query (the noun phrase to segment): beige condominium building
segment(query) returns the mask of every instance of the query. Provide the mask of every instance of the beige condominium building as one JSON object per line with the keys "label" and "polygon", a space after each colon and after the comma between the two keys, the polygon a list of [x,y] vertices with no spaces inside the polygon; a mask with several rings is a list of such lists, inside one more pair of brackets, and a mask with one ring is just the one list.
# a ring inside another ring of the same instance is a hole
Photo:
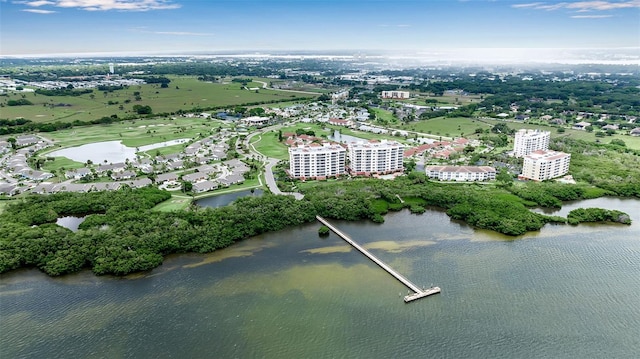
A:
{"label": "beige condominium building", "polygon": [[514,148],[513,152],[515,157],[523,157],[537,150],[549,150],[550,132],[548,131],[533,130],[521,129],[515,133]]}
{"label": "beige condominium building", "polygon": [[317,144],[307,145],[289,148],[289,154],[290,164],[289,175],[294,178],[303,179],[325,179],[329,177],[336,177],[346,172],[346,150],[342,145],[325,143],[321,145]]}
{"label": "beige condominium building", "polygon": [[538,181],[542,181],[555,178],[560,177],[568,173],[571,155],[567,153],[548,150],[549,151],[538,150],[532,152],[524,157],[522,173],[518,178]]}
{"label": "beige condominium building", "polygon": [[404,171],[403,162],[404,145],[396,141],[383,140],[379,142],[375,141],[350,143],[348,146],[349,152],[349,172],[354,175],[361,175],[368,176],[378,174],[386,174]]}

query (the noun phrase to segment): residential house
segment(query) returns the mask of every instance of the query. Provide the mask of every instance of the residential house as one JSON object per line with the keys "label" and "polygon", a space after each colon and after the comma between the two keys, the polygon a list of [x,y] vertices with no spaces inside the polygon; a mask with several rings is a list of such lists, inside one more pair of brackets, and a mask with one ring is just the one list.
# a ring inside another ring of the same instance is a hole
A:
{"label": "residential house", "polygon": [[81,167],[83,168],[73,169],[65,172],[65,178],[78,180],[83,178],[88,175],[91,175],[92,173],[90,169],[85,167]]}
{"label": "residential house", "polygon": [[575,123],[573,126],[574,129],[583,130],[587,129],[585,128],[592,125],[590,124],[592,123],[582,121],[581,122]]}
{"label": "residential house", "polygon": [[215,189],[219,186],[216,183],[209,180],[204,180],[206,181],[202,181],[195,183],[194,182],[192,186],[192,190],[194,193],[198,193],[207,192]]}
{"label": "residential house", "polygon": [[178,175],[175,173],[165,173],[163,174],[159,174],[156,178],[156,183],[158,184],[162,184],[166,182],[177,182],[178,180]]}
{"label": "residential house", "polygon": [[125,180],[135,178],[136,176],[136,172],[126,170],[122,172],[115,172],[111,174],[111,178],[115,181]]}

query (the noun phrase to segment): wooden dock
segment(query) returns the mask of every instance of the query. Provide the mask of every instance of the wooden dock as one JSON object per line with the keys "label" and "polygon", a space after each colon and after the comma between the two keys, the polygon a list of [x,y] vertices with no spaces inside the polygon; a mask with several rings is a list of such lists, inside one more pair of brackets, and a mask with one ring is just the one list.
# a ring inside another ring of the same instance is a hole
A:
{"label": "wooden dock", "polygon": [[379,266],[386,271],[411,290],[416,293],[404,296],[404,300],[406,303],[435,294],[440,293],[440,287],[432,287],[424,290],[414,284],[406,278],[361,246],[344,233],[328,222],[327,220],[320,216],[316,216],[316,219],[336,234]]}

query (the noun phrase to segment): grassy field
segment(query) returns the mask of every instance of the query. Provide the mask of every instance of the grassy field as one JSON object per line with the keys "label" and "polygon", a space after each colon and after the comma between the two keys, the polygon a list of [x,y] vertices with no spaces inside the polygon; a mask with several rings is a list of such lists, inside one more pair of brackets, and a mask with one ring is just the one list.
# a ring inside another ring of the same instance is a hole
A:
{"label": "grassy field", "polygon": [[373,108],[373,107],[369,109],[374,113],[375,113],[376,117],[388,123],[393,123],[399,121],[393,116],[392,112],[378,108]]}
{"label": "grassy field", "polygon": [[[201,134],[206,136],[214,133],[218,127],[226,127],[231,125],[222,121],[197,118],[186,118],[178,117],[174,120],[165,118],[157,119],[145,119],[126,121],[105,125],[85,126],[43,134],[48,138],[54,141],[57,146],[64,147],[75,146],[88,143],[117,140],[121,140],[125,146],[135,147],[182,138],[195,138]],[[179,152],[179,146],[173,146]]]}
{"label": "grassy field", "polygon": [[[261,88],[257,91],[243,89],[240,83],[214,83],[199,81],[194,77],[170,76],[171,82],[168,88],[161,88],[159,84],[148,84],[130,87],[126,89],[103,93],[97,90],[92,93],[79,96],[46,96],[33,93],[11,93],[7,96],[0,98],[0,103],[19,99],[23,96],[34,104],[26,106],[5,106],[0,109],[0,118],[7,118],[11,119],[21,117],[37,122],[53,122],[57,121],[70,122],[76,120],[86,121],[116,114],[120,119],[135,115],[132,109],[134,105],[147,105],[151,107],[154,113],[170,113],[181,109],[188,110],[196,107],[205,108],[220,106],[232,106],[244,103],[294,100],[296,98],[313,96],[308,94],[262,89],[262,83],[252,82],[247,84],[247,88]],[[136,100],[135,92],[139,92],[140,100]]]}
{"label": "grassy field", "polygon": [[278,136],[277,131],[270,131],[263,134],[252,138],[252,143],[256,150],[266,156],[269,157],[281,159],[288,159],[288,150],[286,146],[278,141]]}
{"label": "grassy field", "polygon": [[54,161],[46,161],[43,165],[41,169],[48,172],[52,172],[62,168],[66,170],[75,169],[84,167],[84,164],[64,157],[54,157]]}
{"label": "grassy field", "polygon": [[473,134],[477,128],[489,129],[493,126],[471,118],[462,118],[464,117],[452,118],[439,117],[433,119],[414,122],[408,124],[400,127],[401,129],[409,131],[415,131],[439,136],[452,137],[468,137]]}
{"label": "grassy field", "polygon": [[154,211],[167,212],[177,211],[186,209],[190,204],[192,200],[192,197],[182,194],[178,195],[174,195],[169,199],[165,201],[160,203],[153,208]]}

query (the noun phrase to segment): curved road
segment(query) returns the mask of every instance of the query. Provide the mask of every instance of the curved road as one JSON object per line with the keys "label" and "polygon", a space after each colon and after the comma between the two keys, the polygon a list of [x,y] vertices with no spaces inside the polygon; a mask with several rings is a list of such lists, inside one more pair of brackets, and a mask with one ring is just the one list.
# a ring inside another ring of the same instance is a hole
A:
{"label": "curved road", "polygon": [[256,135],[262,135],[264,131],[259,132],[255,132],[247,136],[245,144],[253,154],[261,157],[265,159],[265,169],[264,173],[267,186],[273,194],[282,195],[292,195],[298,200],[304,199],[304,195],[296,192],[282,192],[278,187],[275,180],[273,173],[273,168],[279,161],[279,159],[266,157],[265,155],[256,150],[250,140]]}

